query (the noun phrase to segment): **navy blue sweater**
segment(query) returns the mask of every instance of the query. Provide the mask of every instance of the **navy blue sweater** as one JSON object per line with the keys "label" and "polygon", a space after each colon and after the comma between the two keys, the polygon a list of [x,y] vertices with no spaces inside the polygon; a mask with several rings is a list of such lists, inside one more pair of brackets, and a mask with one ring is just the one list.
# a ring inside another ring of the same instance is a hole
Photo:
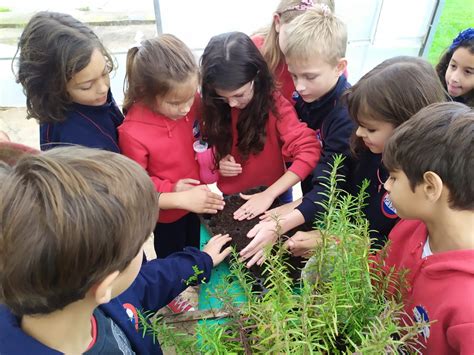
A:
{"label": "navy blue sweater", "polygon": [[350,137],[354,128],[354,124],[349,115],[346,105],[343,104],[340,99],[345,90],[351,86],[342,75],[333,89],[322,98],[312,103],[306,103],[299,96],[295,105],[299,118],[315,131],[322,145],[321,157],[319,162],[311,175],[302,182],[303,197],[303,201],[297,208],[303,215],[306,223],[312,223],[317,215],[324,210],[318,203],[325,198],[320,193],[325,191],[325,187],[321,183],[327,182],[322,177],[329,175],[335,154],[341,154],[346,157],[346,162],[338,172],[346,177],[348,170],[348,161],[350,158]]}
{"label": "navy blue sweater", "polygon": [[[153,338],[149,335],[143,336],[137,322],[137,311],[156,311],[166,305],[187,287],[183,281],[188,279],[195,274],[193,268],[194,264],[205,273],[199,274],[199,280],[209,280],[212,267],[212,261],[209,255],[194,248],[188,248],[183,252],[175,253],[164,259],[155,259],[143,265],[134,283],[123,293],[106,304],[100,306],[101,310],[118,325],[127,337],[135,353],[143,355],[150,354],[163,354],[158,342],[153,343]],[[5,306],[0,305],[0,354],[4,355],[17,354],[33,354],[37,355],[56,354],[60,353],[40,343],[22,331],[19,319],[12,314]]]}
{"label": "navy blue sweater", "polygon": [[124,119],[114,100],[110,90],[109,91],[107,101],[104,105],[98,106],[88,106],[75,103],[71,104],[69,108],[64,121],[53,123],[44,123],[40,125],[40,144],[41,150],[47,150],[57,146],[74,144],[92,148],[97,148],[119,153],[117,127],[121,124]]}
{"label": "navy blue sweater", "polygon": [[373,247],[378,248],[382,247],[385,243],[389,233],[399,219],[393,206],[387,191],[384,189],[383,184],[387,179],[389,175],[381,161],[382,155],[371,153],[368,149],[359,154],[358,159],[355,158],[349,161],[349,171],[344,189],[352,195],[357,195],[364,179],[368,179],[370,184],[366,191],[369,195],[365,201],[366,205],[362,210],[369,222],[370,232]]}

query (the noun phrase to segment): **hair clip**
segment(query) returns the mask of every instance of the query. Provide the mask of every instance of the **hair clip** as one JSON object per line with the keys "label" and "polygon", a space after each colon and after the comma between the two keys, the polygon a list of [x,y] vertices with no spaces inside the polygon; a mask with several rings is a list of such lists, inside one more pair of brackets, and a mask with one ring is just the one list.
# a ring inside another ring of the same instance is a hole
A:
{"label": "hair clip", "polygon": [[321,11],[323,16],[326,17],[330,16],[332,13],[330,7],[326,4],[320,4],[319,7],[320,5]]}
{"label": "hair clip", "polygon": [[462,43],[463,42],[474,38],[474,28],[469,28],[460,32],[458,35],[453,41],[449,49],[451,51],[459,47]]}
{"label": "hair clip", "polygon": [[314,7],[315,3],[311,0],[301,0],[301,2],[297,5],[291,6],[287,8],[280,13],[280,15],[286,12],[295,10],[300,11],[305,11],[310,8]]}

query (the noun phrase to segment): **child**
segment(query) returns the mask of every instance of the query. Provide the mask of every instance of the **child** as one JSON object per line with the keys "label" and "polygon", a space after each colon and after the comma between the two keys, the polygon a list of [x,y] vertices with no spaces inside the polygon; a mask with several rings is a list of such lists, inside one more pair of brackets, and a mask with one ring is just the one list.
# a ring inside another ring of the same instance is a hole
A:
{"label": "child", "polygon": [[[279,34],[283,32],[288,23],[308,9],[312,8],[314,4],[312,0],[281,0],[273,17],[271,25],[263,29],[256,35],[252,36],[252,40],[260,50],[269,67],[270,70],[275,79],[277,88],[288,101],[293,104],[297,95],[293,81],[287,67],[284,56],[280,47],[280,41],[282,41]],[[282,203],[288,203],[293,201],[292,186],[285,192],[279,198]],[[320,0],[316,3],[325,4],[334,12],[335,8],[334,0]],[[287,167],[291,166],[291,162],[286,162]]]}
{"label": "child", "polygon": [[[319,158],[319,146],[313,132],[304,124],[299,122],[293,107],[274,87],[272,77],[265,61],[255,45],[245,33],[231,32],[212,37],[201,58],[204,133],[215,153],[215,162],[220,174],[217,186],[224,194],[233,194],[258,186],[267,186],[266,191],[253,195],[241,195],[248,201],[234,213],[234,217],[238,220],[254,218],[266,210],[278,196],[310,173]],[[286,158],[293,162],[287,172],[284,163]]]}
{"label": "child", "polygon": [[405,298],[405,309],[409,316],[417,322],[432,322],[424,328],[420,335],[422,343],[426,348],[419,350],[425,354],[474,354],[474,310],[472,297],[474,293],[474,176],[472,148],[474,144],[474,110],[462,104],[453,102],[429,105],[399,127],[385,145],[383,160],[390,174],[385,186],[402,221],[394,227],[389,237],[391,242],[385,260],[386,268],[408,269],[408,289]]}
{"label": "child", "polygon": [[[154,231],[155,236],[154,244],[157,257],[162,258],[187,246],[199,247],[200,237],[200,222],[198,216],[191,211],[196,211],[196,205],[202,205],[207,199],[211,201],[209,210],[198,210],[197,212],[215,213],[223,207],[222,197],[209,191],[205,185],[199,186],[199,168],[192,145],[199,137],[199,115],[198,108],[199,102],[196,98],[198,85],[198,68],[192,53],[183,42],[172,35],[164,34],[157,38],[143,41],[141,45],[130,49],[127,56],[126,81],[126,89],[123,109],[126,114],[124,122],[119,128],[119,143],[122,153],[139,163],[147,171],[154,183],[157,191],[166,193],[173,192],[186,192],[188,199],[161,213]],[[164,194],[163,198],[173,197],[174,195]],[[165,207],[160,200],[160,207]]]}
{"label": "child", "polygon": [[474,28],[469,28],[459,33],[459,34],[453,41],[448,50],[444,53],[436,67],[439,78],[453,100],[464,103],[471,107],[474,107]]}
{"label": "child", "polygon": [[123,122],[123,117],[114,100],[110,88],[109,74],[113,69],[113,60],[92,30],[82,23],[69,15],[55,12],[39,12],[30,19],[21,36],[18,46],[19,55],[17,81],[22,84],[27,100],[27,118],[35,117],[40,124],[40,144],[42,151],[61,145],[74,144],[103,149],[120,153],[117,141],[117,127]]}
{"label": "child", "polygon": [[[285,40],[282,49],[299,95],[296,104],[296,108],[299,118],[315,131],[322,145],[321,158],[312,175],[302,182],[303,199],[268,212],[267,216],[274,214],[279,215],[279,228],[283,233],[306,222],[312,224],[318,213],[322,211],[322,207],[319,203],[323,198],[325,178],[330,170],[335,154],[341,154],[348,159],[350,155],[349,141],[354,127],[346,107],[340,99],[345,90],[351,87],[343,74],[347,64],[345,57],[347,33],[345,24],[331,13],[327,7],[314,6],[288,24],[284,32]],[[275,221],[270,217],[255,226],[247,235],[254,240],[240,253],[243,259],[251,259],[246,265],[250,266],[257,262],[263,262],[263,247],[276,241]],[[340,171],[341,175],[347,175],[348,164],[344,164]]]}
{"label": "child", "polygon": [[142,265],[143,245],[153,229],[158,211],[158,196],[150,179],[140,166],[122,155],[104,151],[73,147],[53,149],[43,154],[26,154],[12,167],[0,163],[0,304],[0,354],[77,354],[122,353],[151,354],[162,353],[159,345],[152,336],[144,335],[139,325],[137,311],[156,311],[187,287],[183,281],[194,275],[196,266],[204,272],[198,276],[199,281],[208,279],[212,266],[217,265],[230,250],[219,251],[230,238],[216,235],[202,251],[192,248],[163,260],[154,260]]}
{"label": "child", "polygon": [[[370,71],[359,80],[357,84],[347,90],[343,97],[347,100],[349,112],[358,127],[353,136],[352,145],[353,157],[348,161],[349,167],[345,180],[344,189],[353,195],[357,195],[364,179],[369,180],[370,184],[367,190],[369,196],[365,201],[363,212],[368,220],[373,242],[372,247],[379,248],[385,244],[388,234],[399,219],[387,193],[383,187],[383,182],[387,179],[388,174],[381,159],[385,143],[392,134],[395,128],[407,120],[421,109],[433,103],[445,101],[445,93],[431,64],[422,59],[414,57],[401,56],[386,60]],[[285,243],[295,256],[309,255],[318,243],[317,232],[298,232]]]}
{"label": "child", "polygon": [[[294,99],[295,87],[292,79],[287,67],[284,56],[281,50],[280,41],[280,35],[288,24],[295,18],[314,6],[313,0],[281,0],[273,16],[271,25],[265,28],[251,38],[252,40],[261,51],[263,56],[267,63],[271,72],[274,76],[276,81],[276,85],[287,100],[292,103]],[[334,0],[320,0],[315,3],[326,4],[334,13],[335,9]]]}

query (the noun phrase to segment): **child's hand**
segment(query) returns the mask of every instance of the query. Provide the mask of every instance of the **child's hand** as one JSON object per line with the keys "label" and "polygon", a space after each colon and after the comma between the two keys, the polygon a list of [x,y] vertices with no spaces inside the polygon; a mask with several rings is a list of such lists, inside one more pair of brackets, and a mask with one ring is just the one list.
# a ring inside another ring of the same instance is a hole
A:
{"label": "child's hand", "polygon": [[299,232],[295,233],[293,237],[289,238],[284,244],[284,247],[287,248],[290,253],[295,256],[299,256],[303,257],[308,258],[312,256],[314,251],[317,246],[321,241],[321,235],[318,230],[314,230],[309,232]]}
{"label": "child's hand", "polygon": [[221,195],[211,192],[209,188],[205,185],[199,185],[181,193],[181,197],[180,208],[193,212],[197,213],[201,213],[214,214],[223,209],[225,204]]}
{"label": "child's hand", "polygon": [[265,222],[267,221],[262,221],[256,225],[247,233],[247,237],[253,239],[240,253],[241,261],[245,261],[250,259],[246,265],[248,268],[252,266],[256,263],[260,265],[264,262],[265,258],[264,251],[265,247],[273,245],[276,241],[278,237],[276,230],[277,230],[277,226],[275,221]]}
{"label": "child's hand", "polygon": [[219,171],[220,175],[227,177],[231,177],[239,175],[242,171],[242,169],[241,164],[237,163],[232,155],[228,155],[219,161]]}
{"label": "child's hand", "polygon": [[221,251],[222,247],[232,239],[228,234],[223,235],[219,234],[210,239],[206,245],[204,246],[203,251],[207,253],[211,258],[213,262],[213,266],[216,266],[221,263],[224,259],[226,257],[230,254],[232,248],[230,246]]}
{"label": "child's hand", "polygon": [[274,201],[274,197],[264,191],[262,192],[250,195],[240,194],[241,198],[248,201],[235,211],[233,215],[234,219],[241,221],[245,219],[249,220],[260,215],[268,209]]}
{"label": "child's hand", "polygon": [[261,216],[260,215],[260,220],[265,221],[270,221],[277,217],[285,215],[289,213],[293,210],[301,203],[302,199],[301,198],[297,200],[280,206],[267,211]]}
{"label": "child's hand", "polygon": [[194,187],[195,187],[200,184],[200,181],[198,180],[193,179],[189,178],[184,178],[186,179],[182,179],[178,180],[174,187],[174,192],[180,192],[189,190]]}

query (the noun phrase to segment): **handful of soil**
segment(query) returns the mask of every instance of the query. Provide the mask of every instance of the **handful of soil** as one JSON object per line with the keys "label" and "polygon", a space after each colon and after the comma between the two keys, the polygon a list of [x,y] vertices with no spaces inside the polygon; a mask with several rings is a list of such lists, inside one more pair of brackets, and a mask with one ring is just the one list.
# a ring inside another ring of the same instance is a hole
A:
{"label": "handful of soil", "polygon": [[[226,203],[224,209],[216,214],[210,215],[202,215],[202,223],[206,228],[210,235],[223,234],[228,233],[232,239],[230,243],[238,253],[247,246],[253,240],[247,237],[247,233],[260,221],[257,217],[250,220],[237,221],[233,217],[234,212],[243,205],[246,201],[241,198],[238,194],[234,194],[223,197]],[[290,277],[296,282],[299,280],[305,259],[288,255],[287,263],[291,266],[288,269]],[[250,274],[256,278],[257,283],[263,287],[263,266],[253,265],[249,270]],[[307,225],[302,228],[296,229],[290,231],[280,238],[286,238],[290,237],[298,230],[310,230]],[[264,191],[265,187],[260,187],[245,191],[244,194],[253,194]],[[283,205],[277,198],[271,206],[270,209]]]}

